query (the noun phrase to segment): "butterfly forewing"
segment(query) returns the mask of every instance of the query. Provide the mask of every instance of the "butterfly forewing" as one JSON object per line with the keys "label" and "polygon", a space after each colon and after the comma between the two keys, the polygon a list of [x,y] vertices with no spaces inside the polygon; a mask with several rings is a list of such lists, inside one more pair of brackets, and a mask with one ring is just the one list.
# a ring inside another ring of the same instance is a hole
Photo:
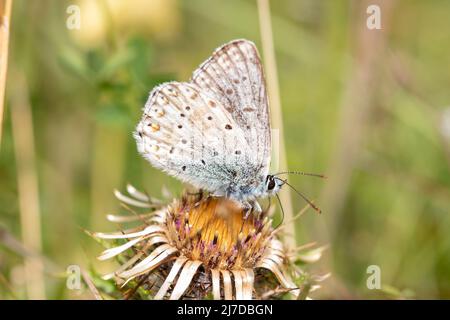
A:
{"label": "butterfly forewing", "polygon": [[271,145],[270,120],[267,95],[264,75],[260,58],[257,49],[252,42],[245,40],[235,40],[217,49],[208,60],[203,63],[193,74],[192,81],[208,93],[220,101],[243,131],[254,155],[255,167],[262,171],[268,171],[270,159]]}

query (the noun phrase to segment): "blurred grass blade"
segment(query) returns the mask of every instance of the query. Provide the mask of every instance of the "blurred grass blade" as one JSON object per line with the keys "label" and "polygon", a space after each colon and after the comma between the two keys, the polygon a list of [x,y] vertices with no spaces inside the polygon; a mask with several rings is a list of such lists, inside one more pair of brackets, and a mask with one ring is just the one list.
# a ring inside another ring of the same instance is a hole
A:
{"label": "blurred grass blade", "polygon": [[12,3],[12,0],[0,0],[0,147],[1,149],[2,136],[3,118],[5,103],[5,98],[6,80],[8,60],[8,51],[9,39],[10,23]]}
{"label": "blurred grass blade", "polygon": [[[12,88],[11,105],[12,133],[13,131],[15,156],[17,168],[18,192],[22,239],[24,246],[37,252],[41,252],[42,246],[41,222],[39,198],[33,128],[33,123],[31,111],[31,107],[28,100],[29,97],[28,88],[23,74],[17,73],[13,73],[14,87]],[[43,272],[44,268],[42,260],[32,257],[27,257],[25,260],[25,279],[28,297],[30,299],[45,299],[45,286]]]}
{"label": "blurred grass blade", "polygon": [[[267,85],[267,89],[271,108],[272,128],[279,130],[279,160],[280,170],[287,171],[287,162],[284,138],[284,130],[282,117],[281,102],[278,83],[278,78],[273,40],[269,1],[267,0],[258,0],[258,6],[261,36],[266,74]],[[290,196],[290,192],[288,188],[283,188],[279,193],[281,202],[283,205],[285,220],[292,220],[293,216],[293,212],[292,201]],[[296,240],[295,229],[295,224],[293,223],[286,226],[286,233],[293,237],[286,237],[285,241],[288,246],[295,247]]]}

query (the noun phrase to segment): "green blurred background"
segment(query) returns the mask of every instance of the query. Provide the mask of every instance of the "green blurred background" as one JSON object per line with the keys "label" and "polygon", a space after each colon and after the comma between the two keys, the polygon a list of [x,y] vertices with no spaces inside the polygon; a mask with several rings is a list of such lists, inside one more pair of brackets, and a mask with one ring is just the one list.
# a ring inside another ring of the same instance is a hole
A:
{"label": "green blurred background", "polygon": [[[450,298],[450,62],[450,2],[445,0],[351,1],[284,0],[270,2],[289,169],[328,174],[326,180],[291,175],[289,181],[318,203],[324,212],[318,216],[311,210],[296,222],[297,243],[315,242],[330,245],[321,262],[310,268],[313,273],[333,273],[312,297],[337,299],[414,298]],[[98,271],[110,271],[112,266],[94,262],[102,247],[83,233],[82,228],[101,231],[114,230],[115,226],[105,220],[105,214],[122,212],[112,192],[115,188],[123,190],[128,182],[155,196],[160,196],[163,185],[176,195],[183,189],[179,182],[155,170],[138,155],[131,134],[149,92],[156,84],[170,80],[186,81],[192,72],[217,46],[236,38],[249,38],[261,49],[257,2],[253,1],[169,0],[137,0],[35,1],[15,0],[13,5],[7,87],[7,99],[0,156],[0,299],[30,298],[25,289],[23,255],[28,256],[19,243],[26,237],[31,244],[39,235],[24,235],[28,223],[34,225],[21,210],[39,214],[41,223],[42,255],[46,257],[45,297],[50,299],[89,298],[89,294],[67,290],[62,272],[72,263],[89,268],[93,263]],[[367,30],[367,6],[373,3],[381,5],[382,30]],[[366,285],[369,265],[380,266],[383,290],[369,290]],[[78,5],[81,11],[81,30],[69,30],[66,26],[68,5]],[[305,207],[302,199],[292,196],[294,213]]]}

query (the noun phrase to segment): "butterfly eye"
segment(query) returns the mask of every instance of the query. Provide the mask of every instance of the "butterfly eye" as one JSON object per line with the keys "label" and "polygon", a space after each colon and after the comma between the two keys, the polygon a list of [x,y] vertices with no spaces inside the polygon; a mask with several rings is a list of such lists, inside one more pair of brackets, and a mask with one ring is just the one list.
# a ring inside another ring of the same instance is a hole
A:
{"label": "butterfly eye", "polygon": [[274,179],[273,178],[269,178],[269,181],[267,186],[268,190],[272,190],[274,189],[276,184],[275,183]]}

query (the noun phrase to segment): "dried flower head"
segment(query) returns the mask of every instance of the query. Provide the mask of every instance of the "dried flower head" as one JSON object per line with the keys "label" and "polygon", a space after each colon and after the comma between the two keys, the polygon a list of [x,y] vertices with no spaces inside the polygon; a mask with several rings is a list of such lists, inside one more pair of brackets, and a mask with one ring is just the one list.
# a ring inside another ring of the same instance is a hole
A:
{"label": "dried flower head", "polygon": [[120,268],[113,273],[104,276],[105,279],[115,278],[122,287],[134,282],[133,294],[138,286],[144,286],[149,294],[156,299],[178,299],[183,298],[200,299],[207,298],[211,294],[214,299],[237,299],[270,298],[278,294],[289,292],[295,296],[299,296],[300,290],[292,280],[291,273],[299,274],[299,269],[294,268],[283,246],[282,242],[278,239],[267,211],[258,214],[254,213],[244,219],[245,211],[232,200],[207,196],[200,193],[194,195],[186,193],[181,199],[174,200],[170,205],[164,206],[128,185],[128,191],[132,198],[116,192],[116,196],[125,204],[137,207],[152,208],[152,212],[133,216],[109,216],[110,221],[119,222],[142,221],[141,226],[115,233],[94,233],[96,237],[104,239],[125,239],[126,242],[104,251],[98,259],[102,260],[109,259],[132,251],[132,255],[128,255]]}

